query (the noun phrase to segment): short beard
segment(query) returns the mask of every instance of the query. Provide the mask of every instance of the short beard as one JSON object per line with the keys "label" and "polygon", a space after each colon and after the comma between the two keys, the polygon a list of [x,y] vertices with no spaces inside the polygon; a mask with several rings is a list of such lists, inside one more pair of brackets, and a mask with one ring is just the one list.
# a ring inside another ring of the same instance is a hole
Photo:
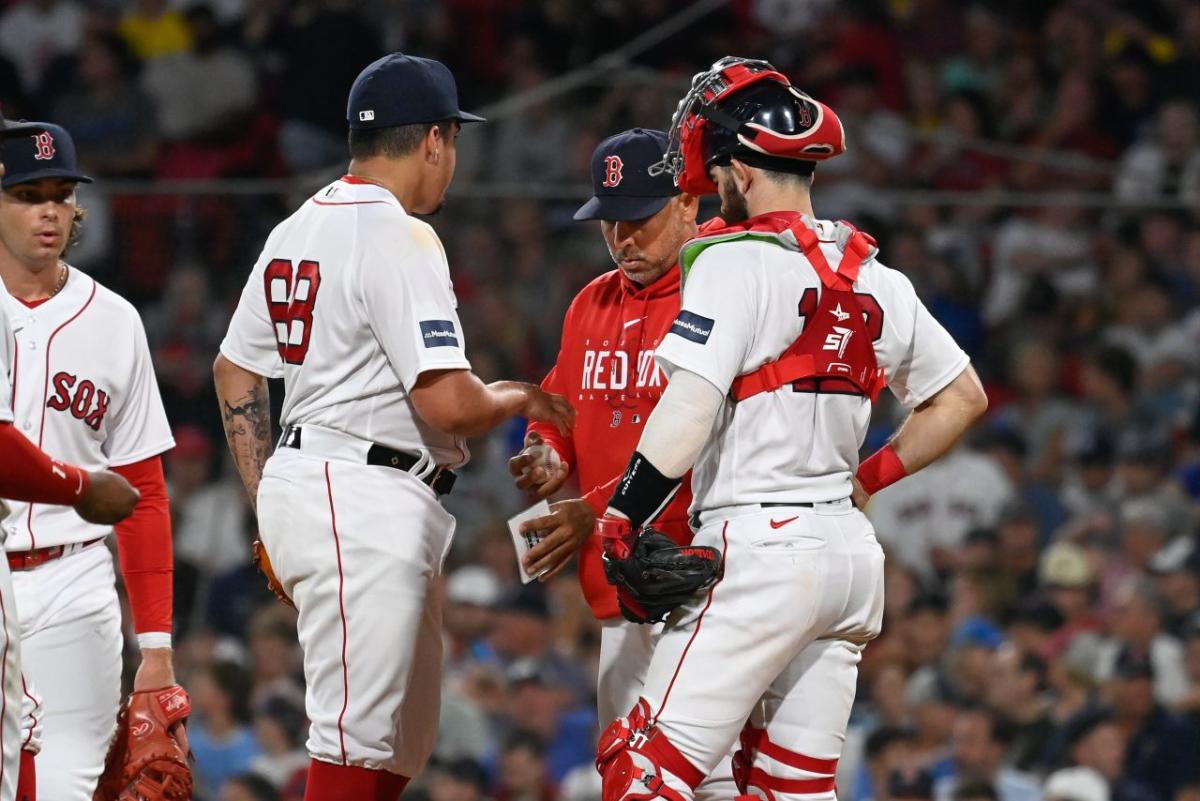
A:
{"label": "short beard", "polygon": [[743,222],[750,218],[745,196],[737,188],[734,182],[730,180],[721,187],[720,195],[721,201],[720,215],[725,224],[735,224]]}

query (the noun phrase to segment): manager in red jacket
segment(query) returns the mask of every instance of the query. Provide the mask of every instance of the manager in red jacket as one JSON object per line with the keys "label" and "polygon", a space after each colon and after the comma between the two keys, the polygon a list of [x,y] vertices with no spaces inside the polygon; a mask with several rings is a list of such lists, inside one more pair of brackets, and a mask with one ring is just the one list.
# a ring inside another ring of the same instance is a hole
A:
{"label": "manager in red jacket", "polygon": [[[567,436],[537,422],[528,427],[523,450],[509,462],[518,487],[545,497],[557,492],[574,472],[583,496],[551,504],[552,515],[526,522],[524,529],[551,532],[526,555],[526,570],[554,575],[579,551],[579,574],[584,595],[602,626],[598,689],[599,721],[610,721],[629,712],[638,699],[652,651],[653,639],[662,627],[629,623],[620,616],[615,589],[605,581],[599,541],[592,537],[594,518],[601,514],[667,382],[654,360],[654,352],[680,310],[680,271],[677,260],[681,245],[697,235],[698,198],[679,192],[669,175],[650,176],[649,167],[660,161],[668,146],[665,132],[636,128],[605,139],[593,154],[591,171],[595,195],[574,214],[576,221],[600,220],[604,239],[617,268],[596,278],[577,295],[566,312],[558,360],[541,387],[566,396],[577,410],[576,426]],[[693,536],[686,517],[691,495],[688,480],[655,521],[655,526],[683,545]],[[725,799],[735,795],[731,779]]]}

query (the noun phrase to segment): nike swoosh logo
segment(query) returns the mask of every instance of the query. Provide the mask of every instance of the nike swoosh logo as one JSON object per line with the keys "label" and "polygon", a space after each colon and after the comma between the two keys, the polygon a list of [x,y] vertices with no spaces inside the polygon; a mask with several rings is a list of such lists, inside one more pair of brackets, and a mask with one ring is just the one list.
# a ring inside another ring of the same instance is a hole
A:
{"label": "nike swoosh logo", "polygon": [[772,529],[778,529],[798,519],[799,516],[795,516],[781,521],[777,521],[773,519],[769,521]]}
{"label": "nike swoosh logo", "polygon": [[623,324],[622,328],[625,329],[634,325],[642,321],[645,318],[638,318],[633,320],[627,321]]}

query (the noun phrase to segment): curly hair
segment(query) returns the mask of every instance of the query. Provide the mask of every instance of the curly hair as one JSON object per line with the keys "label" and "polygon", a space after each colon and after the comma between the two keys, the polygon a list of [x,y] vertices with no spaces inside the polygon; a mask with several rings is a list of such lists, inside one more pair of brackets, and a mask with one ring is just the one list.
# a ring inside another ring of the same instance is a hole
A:
{"label": "curly hair", "polygon": [[65,256],[70,250],[73,245],[78,241],[82,231],[82,225],[88,214],[87,209],[76,205],[74,211],[70,231],[67,239],[67,243],[62,255]]}

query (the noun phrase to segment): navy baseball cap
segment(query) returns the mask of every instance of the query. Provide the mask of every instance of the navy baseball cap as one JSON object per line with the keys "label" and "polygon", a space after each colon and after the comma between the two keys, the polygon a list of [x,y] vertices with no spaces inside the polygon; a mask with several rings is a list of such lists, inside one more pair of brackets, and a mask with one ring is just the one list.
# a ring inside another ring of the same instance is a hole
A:
{"label": "navy baseball cap", "polygon": [[362,70],[351,87],[347,104],[347,121],[351,129],[371,129],[454,119],[461,123],[486,121],[482,117],[459,110],[456,82],[449,69],[439,61],[400,53],[393,53],[377,60]]}
{"label": "navy baseball cap", "polygon": [[17,136],[8,140],[4,148],[4,161],[6,172],[1,184],[4,188],[48,178],[57,178],[88,183],[93,180],[79,170],[75,148],[69,133],[62,126],[41,122],[27,124],[32,132],[25,136]]}
{"label": "navy baseball cap", "polygon": [[36,123],[31,123],[21,122],[17,123],[9,122],[0,113],[0,142],[6,139],[25,134],[32,134],[43,129]]}
{"label": "navy baseball cap", "polygon": [[668,136],[664,131],[635,128],[607,138],[593,152],[591,168],[594,196],[576,211],[573,218],[578,221],[591,220],[625,221],[643,219],[659,212],[672,198],[680,193],[671,175],[665,172],[653,177],[648,170],[651,166],[661,161],[668,148]]}

